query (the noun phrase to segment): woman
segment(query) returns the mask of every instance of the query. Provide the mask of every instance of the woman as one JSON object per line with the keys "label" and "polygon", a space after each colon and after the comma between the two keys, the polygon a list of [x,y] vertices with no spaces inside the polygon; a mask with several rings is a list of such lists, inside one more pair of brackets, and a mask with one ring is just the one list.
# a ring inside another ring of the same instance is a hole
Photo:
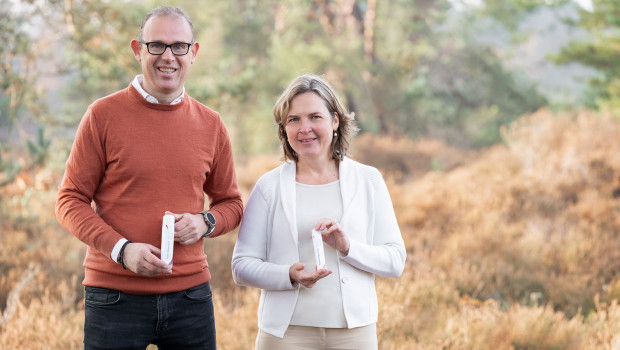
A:
{"label": "woman", "polygon": [[[377,349],[376,323],[378,316],[377,298],[374,283],[374,275],[399,277],[404,269],[406,252],[386,185],[377,169],[356,162],[346,157],[350,139],[357,130],[353,113],[349,113],[330,86],[322,79],[313,75],[303,75],[292,81],[274,106],[274,114],[283,148],[285,163],[262,176],[257,182],[248,200],[232,259],[233,278],[237,284],[262,288],[258,316],[259,333],[256,342],[256,349]],[[312,229],[322,232],[325,249],[326,267],[317,271],[311,237]]]}

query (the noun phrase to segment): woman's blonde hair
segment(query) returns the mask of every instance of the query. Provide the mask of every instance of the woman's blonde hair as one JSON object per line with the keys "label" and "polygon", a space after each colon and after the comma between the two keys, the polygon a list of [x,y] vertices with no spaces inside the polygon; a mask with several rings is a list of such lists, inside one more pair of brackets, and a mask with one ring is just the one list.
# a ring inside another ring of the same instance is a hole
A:
{"label": "woman's blonde hair", "polygon": [[327,82],[318,76],[311,74],[305,74],[294,79],[287,87],[279,98],[274,106],[273,112],[275,120],[278,125],[278,135],[282,144],[284,155],[284,160],[289,160],[298,161],[298,156],[289,143],[286,132],[285,124],[290,108],[291,102],[297,95],[308,92],[314,93],[322,98],[332,118],[337,114],[339,119],[339,124],[336,131],[337,135],[332,143],[332,159],[342,160],[347,153],[351,138],[357,133],[359,129],[355,120],[355,113],[349,113],[335,92]]}

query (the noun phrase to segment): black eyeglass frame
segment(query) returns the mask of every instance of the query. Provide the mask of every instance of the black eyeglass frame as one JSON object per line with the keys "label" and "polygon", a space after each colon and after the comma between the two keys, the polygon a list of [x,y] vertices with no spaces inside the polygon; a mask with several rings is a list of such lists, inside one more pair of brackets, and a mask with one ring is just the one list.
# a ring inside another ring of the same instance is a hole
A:
{"label": "black eyeglass frame", "polygon": [[[183,56],[188,54],[191,47],[195,42],[195,41],[189,42],[191,43],[181,42],[177,42],[170,44],[166,44],[162,42],[156,41],[149,42],[145,42],[141,39],[137,40],[142,44],[146,45],[148,53],[152,55],[163,55],[168,48],[169,48],[173,55],[178,56]],[[172,47],[173,45],[177,45],[179,44],[183,44],[187,45],[187,51],[183,54],[179,54],[175,53]],[[150,44],[158,44],[163,45],[165,46],[164,50],[160,53],[159,54],[150,52]]]}

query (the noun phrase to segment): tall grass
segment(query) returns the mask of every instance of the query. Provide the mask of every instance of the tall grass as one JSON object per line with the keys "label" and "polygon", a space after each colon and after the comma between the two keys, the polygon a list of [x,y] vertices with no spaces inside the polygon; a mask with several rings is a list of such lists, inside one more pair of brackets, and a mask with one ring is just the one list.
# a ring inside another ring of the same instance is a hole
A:
{"label": "tall grass", "polygon": [[[556,115],[544,110],[523,118],[502,131],[505,144],[477,152],[456,150],[432,140],[415,141],[363,135],[356,139],[351,152],[357,160],[380,167],[387,181],[408,252],[407,268],[399,279],[376,278],[381,313],[378,326],[380,349],[620,349],[620,277],[620,215],[620,122],[611,117],[585,111]],[[82,279],[83,244],[59,227],[52,215],[57,185],[63,172],[59,169],[42,168],[19,174],[15,180],[0,188],[0,345],[1,349],[81,349],[83,320]],[[252,349],[256,333],[257,290],[235,286],[230,275],[230,259],[237,232],[206,241],[205,246],[212,272],[219,348],[226,349]],[[245,199],[259,175],[279,164],[276,154],[246,159],[238,158],[237,174]]]}

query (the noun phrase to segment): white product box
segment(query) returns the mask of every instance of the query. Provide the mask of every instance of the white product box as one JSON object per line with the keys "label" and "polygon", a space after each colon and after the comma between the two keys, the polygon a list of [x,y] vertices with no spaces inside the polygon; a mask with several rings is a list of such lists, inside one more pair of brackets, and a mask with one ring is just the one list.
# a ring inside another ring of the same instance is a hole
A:
{"label": "white product box", "polygon": [[173,265],[173,258],[174,236],[174,216],[170,215],[164,215],[162,225],[161,253],[161,260],[168,264],[171,268]]}
{"label": "white product box", "polygon": [[325,258],[324,247],[321,232],[317,231],[313,229],[312,232],[312,239],[315,258],[316,264],[316,269],[319,270],[325,268]]}

